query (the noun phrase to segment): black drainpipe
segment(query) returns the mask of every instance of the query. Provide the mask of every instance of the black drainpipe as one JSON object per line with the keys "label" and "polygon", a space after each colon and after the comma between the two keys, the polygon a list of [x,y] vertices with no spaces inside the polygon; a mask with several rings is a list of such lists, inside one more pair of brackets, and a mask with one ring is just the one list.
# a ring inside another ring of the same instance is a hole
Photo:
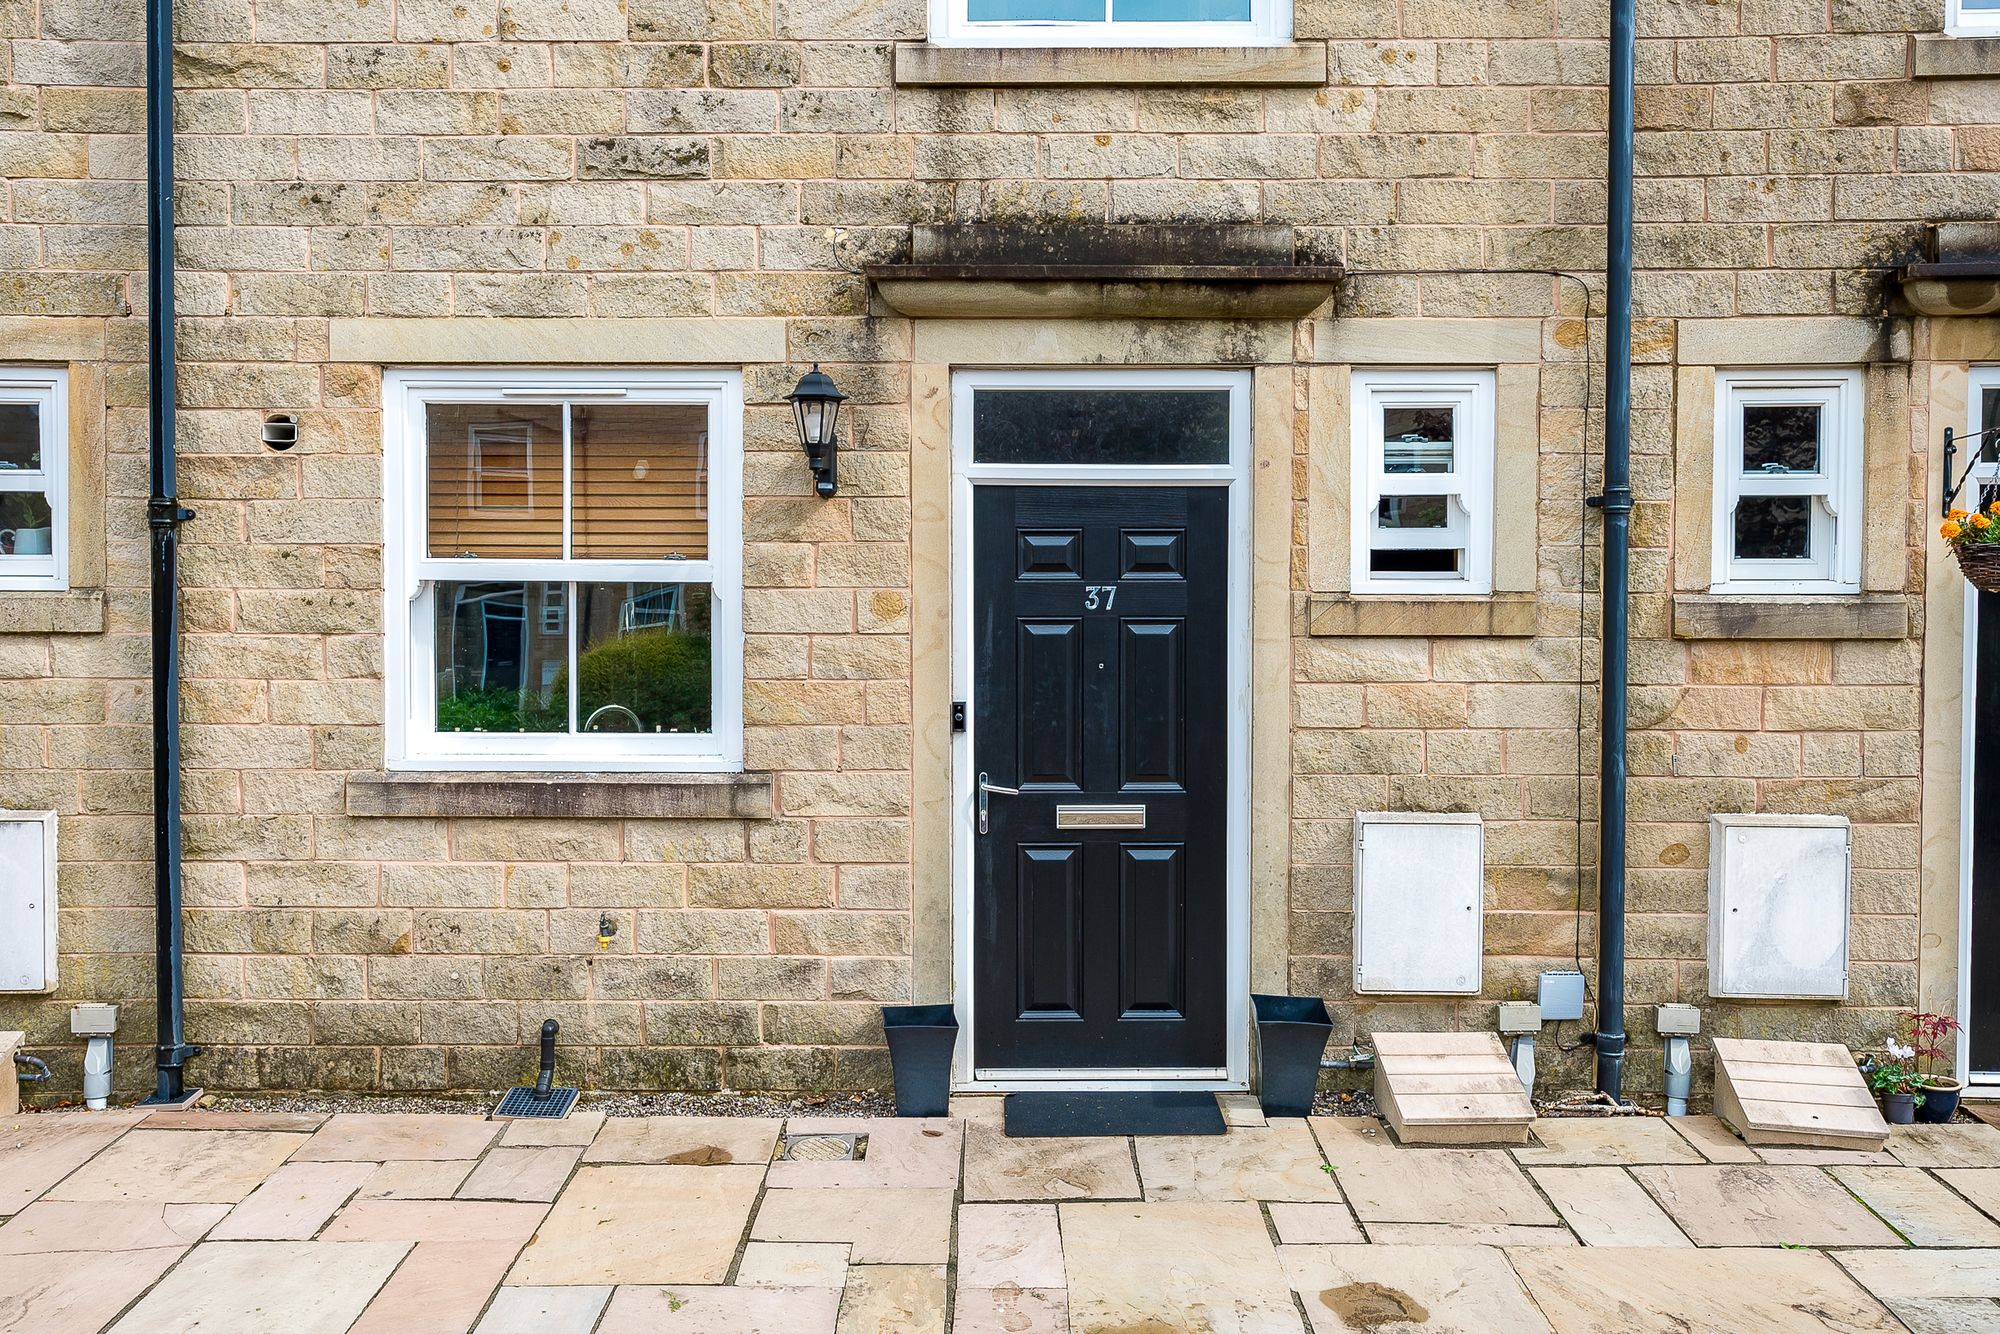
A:
{"label": "black drainpipe", "polygon": [[183,1099],[183,1064],[200,1051],[185,1042],[182,899],[177,551],[179,524],[194,515],[177,503],[175,479],[175,347],[174,304],[172,0],[147,0],[148,322],[149,340],[149,503],[154,801],[154,872],[156,919],[157,1088],[148,1102],[171,1103]]}
{"label": "black drainpipe", "polygon": [[1599,894],[1599,967],[1596,1044],[1596,1087],[1615,1100],[1620,1099],[1625,1050],[1626,775],[1630,516],[1633,505],[1630,478],[1631,303],[1633,268],[1633,164],[1635,73],[1635,0],[1612,0],[1610,20],[1606,396],[1601,595],[1602,627]]}

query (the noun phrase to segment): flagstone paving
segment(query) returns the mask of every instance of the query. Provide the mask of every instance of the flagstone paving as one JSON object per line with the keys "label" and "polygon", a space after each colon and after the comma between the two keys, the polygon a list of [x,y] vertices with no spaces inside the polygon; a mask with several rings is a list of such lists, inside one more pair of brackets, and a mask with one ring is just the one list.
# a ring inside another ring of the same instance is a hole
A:
{"label": "flagstone paving", "polygon": [[[919,1334],[1348,1334],[1353,1331],[1573,1334],[1625,1331],[2000,1331],[2000,1129],[1977,1124],[1897,1128],[1885,1153],[1750,1150],[1711,1117],[1541,1121],[1523,1148],[1405,1148],[1374,1118],[1262,1119],[1238,1106],[1223,1137],[1007,1140],[993,1099],[955,1099],[951,1118],[896,1120],[575,1117],[563,1123],[493,1123],[466,1116],[62,1112],[0,1120],[0,1334]],[[855,1162],[772,1162],[782,1135],[865,1134],[868,1151]]]}

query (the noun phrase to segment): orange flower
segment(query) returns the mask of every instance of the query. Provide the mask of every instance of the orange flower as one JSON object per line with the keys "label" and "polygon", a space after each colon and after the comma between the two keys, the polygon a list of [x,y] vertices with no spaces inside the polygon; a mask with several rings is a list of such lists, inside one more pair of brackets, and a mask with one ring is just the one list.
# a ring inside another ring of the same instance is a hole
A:
{"label": "orange flower", "polygon": [[1996,499],[1987,506],[1988,512],[1993,514],[2000,515],[2000,499]]}
{"label": "orange flower", "polygon": [[1948,519],[1941,526],[1940,531],[1942,536],[1948,540],[1957,540],[1964,531],[1958,522]]}
{"label": "orange flower", "polygon": [[1982,532],[1992,526],[1993,520],[1983,514],[1973,514],[1969,520],[1969,524],[1974,530]]}
{"label": "orange flower", "polygon": [[1946,518],[1955,521],[1963,521],[1968,517],[1968,513],[1965,509],[1954,508],[1947,512]]}

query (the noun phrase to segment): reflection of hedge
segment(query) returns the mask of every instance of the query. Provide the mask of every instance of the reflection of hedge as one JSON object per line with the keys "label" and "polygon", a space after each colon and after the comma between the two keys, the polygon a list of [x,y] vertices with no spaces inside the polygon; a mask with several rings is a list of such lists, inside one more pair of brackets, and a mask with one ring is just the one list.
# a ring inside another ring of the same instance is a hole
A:
{"label": "reflection of hedge", "polygon": [[[710,638],[662,627],[631,632],[579,654],[579,725],[598,707],[612,703],[634,711],[646,732],[708,732],[711,728]],[[567,693],[566,674],[558,674],[553,692],[558,699]],[[616,723],[600,723],[601,730],[616,731],[627,721],[620,717]]]}
{"label": "reflection of hedge", "polygon": [[519,690],[501,688],[469,688],[438,698],[437,727],[440,732],[488,731],[493,732],[543,732],[564,730],[567,722],[560,711],[552,711],[541,700],[524,700]]}

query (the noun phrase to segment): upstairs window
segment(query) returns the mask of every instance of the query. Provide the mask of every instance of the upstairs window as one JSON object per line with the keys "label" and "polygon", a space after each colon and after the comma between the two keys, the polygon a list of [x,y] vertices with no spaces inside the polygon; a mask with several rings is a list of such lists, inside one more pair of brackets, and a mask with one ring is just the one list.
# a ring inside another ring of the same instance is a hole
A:
{"label": "upstairs window", "polygon": [[1353,486],[1352,591],[1357,594],[1484,595],[1492,591],[1494,436],[1494,374],[1489,371],[1357,372],[1352,379]]}
{"label": "upstairs window", "polygon": [[930,32],[933,43],[968,46],[1114,46],[1137,47],[1282,45],[1291,38],[1291,0],[932,0]]}
{"label": "upstairs window", "polygon": [[1861,377],[1858,371],[1722,372],[1717,380],[1716,476],[1714,490],[1714,593],[1857,593],[1860,583],[1860,515],[1863,429]]}
{"label": "upstairs window", "polygon": [[58,591],[67,587],[67,375],[63,370],[30,367],[0,368],[0,591]]}
{"label": "upstairs window", "polygon": [[2000,0],[1947,0],[1946,34],[1960,36],[2000,36]]}
{"label": "upstairs window", "polygon": [[732,769],[741,764],[740,381],[721,373],[405,372],[385,377],[389,608],[389,756],[391,768]]}

